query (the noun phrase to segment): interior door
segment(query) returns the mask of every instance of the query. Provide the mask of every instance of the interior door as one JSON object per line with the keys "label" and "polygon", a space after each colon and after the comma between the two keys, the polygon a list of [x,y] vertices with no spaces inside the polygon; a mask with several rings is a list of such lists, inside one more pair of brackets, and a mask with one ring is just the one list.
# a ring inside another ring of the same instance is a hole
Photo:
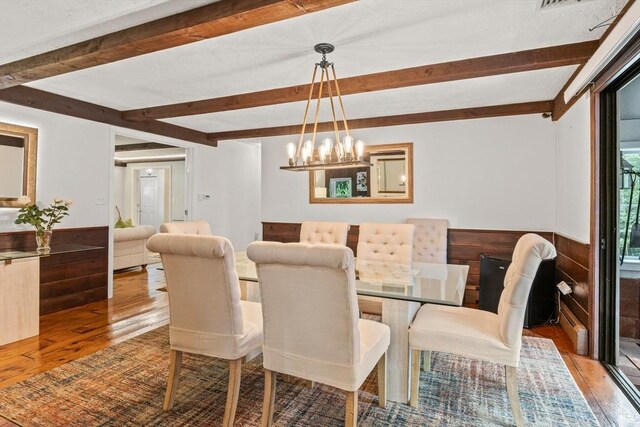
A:
{"label": "interior door", "polygon": [[159,177],[154,174],[150,175],[142,175],[139,179],[139,225],[151,225],[158,229],[161,221],[160,208],[160,188]]}

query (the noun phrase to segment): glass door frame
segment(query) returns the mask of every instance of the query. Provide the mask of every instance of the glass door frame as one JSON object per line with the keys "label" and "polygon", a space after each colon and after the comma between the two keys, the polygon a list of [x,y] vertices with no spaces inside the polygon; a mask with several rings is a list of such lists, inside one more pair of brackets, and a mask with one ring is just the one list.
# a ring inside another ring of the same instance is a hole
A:
{"label": "glass door frame", "polygon": [[[592,112],[595,116],[597,124],[596,136],[599,155],[598,170],[599,174],[598,191],[599,206],[597,213],[599,234],[597,233],[599,269],[598,328],[599,332],[598,347],[598,356],[614,380],[638,411],[640,411],[640,392],[628,379],[616,365],[616,361],[619,356],[619,306],[618,302],[619,284],[618,232],[619,216],[619,193],[620,149],[617,135],[618,131],[617,110],[617,91],[635,78],[640,76],[640,60],[638,60],[639,51],[635,58],[635,62],[628,63],[604,83],[600,83],[600,89],[593,92],[596,107]],[[639,44],[633,43],[636,48]]]}

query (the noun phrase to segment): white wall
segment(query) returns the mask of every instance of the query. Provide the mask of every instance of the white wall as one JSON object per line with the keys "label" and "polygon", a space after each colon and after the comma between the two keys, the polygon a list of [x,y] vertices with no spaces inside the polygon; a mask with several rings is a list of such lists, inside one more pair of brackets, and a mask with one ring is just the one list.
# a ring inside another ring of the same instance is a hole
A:
{"label": "white wall", "polygon": [[308,173],[278,170],[286,161],[286,144],[292,137],[265,138],[262,142],[262,217],[264,221],[299,222],[305,220],[327,220],[346,221],[355,224],[365,222],[402,222],[408,217],[449,218],[451,227],[460,228],[554,231],[556,223],[555,201],[556,197],[555,128],[550,119],[544,119],[539,115],[519,116],[356,130],[352,132],[356,139],[363,139],[369,144],[382,144],[398,142],[414,142],[414,204],[326,205],[310,205],[308,201]]}
{"label": "white wall", "polygon": [[[74,200],[69,214],[58,227],[63,228],[82,227],[106,225],[109,217],[106,201],[109,193],[109,174],[112,163],[109,151],[110,126],[102,124],[0,102],[0,121],[37,128],[38,132],[37,178],[36,199],[43,204],[48,204],[56,197]],[[13,224],[16,216],[17,209],[0,208],[0,232],[31,229],[31,226],[20,226]],[[97,197],[101,195],[106,202],[102,205],[96,204]]]}
{"label": "white wall", "polygon": [[590,100],[588,91],[581,99],[574,104],[556,124],[557,166],[557,193],[556,197],[557,211],[557,217],[556,232],[572,239],[589,244],[590,236],[590,169],[591,154],[590,131]]}
{"label": "white wall", "polygon": [[213,150],[200,146],[195,148],[196,154],[196,163],[193,168],[198,171],[199,179],[195,182],[194,195],[197,200],[197,194],[208,194],[212,198],[194,202],[193,219],[206,219],[211,223],[213,233],[230,239],[236,250],[244,250],[255,238],[256,232],[261,237],[261,145],[229,141],[219,143],[218,149]]}
{"label": "white wall", "polygon": [[[113,197],[113,205],[118,208],[123,219],[125,220],[129,217],[126,216],[125,189],[126,167],[114,166],[114,174]],[[117,210],[114,214],[117,219]]]}

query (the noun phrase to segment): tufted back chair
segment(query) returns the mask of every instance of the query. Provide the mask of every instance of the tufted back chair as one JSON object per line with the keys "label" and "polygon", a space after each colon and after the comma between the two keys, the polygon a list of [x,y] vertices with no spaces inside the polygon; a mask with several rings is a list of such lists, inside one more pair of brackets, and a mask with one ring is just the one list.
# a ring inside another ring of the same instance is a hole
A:
{"label": "tufted back chair", "polygon": [[511,263],[507,270],[504,281],[504,289],[499,300],[498,311],[500,337],[505,344],[510,347],[520,347],[523,323],[531,286],[542,260],[554,258],[556,254],[556,250],[552,244],[538,235],[529,232],[519,239],[514,250]]}
{"label": "tufted back chair", "polygon": [[415,225],[415,229],[413,247],[413,260],[419,262],[447,264],[447,240],[448,220],[444,219],[410,218],[407,223]]}
{"label": "tufted back chair", "polygon": [[348,232],[350,228],[349,223],[337,222],[306,221],[302,223],[300,234],[300,242],[303,243],[316,244],[320,243],[325,244],[333,244],[346,245]]}
{"label": "tufted back chair", "polygon": [[383,261],[401,264],[402,265],[411,265],[412,261],[412,257],[414,233],[415,226],[412,224],[386,224],[362,223],[359,229],[359,239],[357,249],[358,256],[357,259],[359,265],[361,261]]}
{"label": "tufted back chair", "polygon": [[240,300],[240,289],[233,248],[229,240],[224,237],[189,234],[161,233],[153,236],[147,242],[147,249],[161,254],[166,280],[169,300],[170,320],[170,340],[171,359],[163,409],[170,410],[174,403],[182,361],[183,352],[194,353],[229,360],[228,390],[222,427],[233,427],[239,394],[243,358],[261,349],[263,334],[261,307],[259,303]]}
{"label": "tufted back chair", "polygon": [[[355,287],[354,257],[351,248],[320,244],[265,242],[252,242],[247,249],[247,256],[256,263],[261,292],[265,331],[263,351],[265,368],[278,370],[273,365],[286,365],[288,359],[294,367],[293,359],[307,359],[330,366],[343,366],[354,365],[360,358],[357,297]],[[331,327],[327,327],[327,319],[331,319]]]}
{"label": "tufted back chair", "polygon": [[[147,245],[149,250],[160,253],[164,267],[169,297],[170,319],[170,339],[172,348],[190,352],[231,359],[235,357],[234,351],[233,338],[244,334],[242,310],[240,302],[240,289],[238,276],[235,269],[234,249],[229,241],[224,237],[168,234],[156,234],[149,239]],[[219,345],[210,345],[218,342]]]}
{"label": "tufted back chair", "polygon": [[160,229],[160,233],[188,234],[203,235],[211,235],[211,229],[209,225],[206,221],[196,221],[192,222],[181,222],[165,223],[161,225]]}

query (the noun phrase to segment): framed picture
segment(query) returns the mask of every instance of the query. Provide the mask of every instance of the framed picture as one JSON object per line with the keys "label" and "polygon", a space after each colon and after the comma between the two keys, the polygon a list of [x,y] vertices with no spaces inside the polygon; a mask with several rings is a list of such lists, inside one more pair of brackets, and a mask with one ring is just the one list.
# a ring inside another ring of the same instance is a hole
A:
{"label": "framed picture", "polygon": [[349,177],[345,178],[330,178],[330,198],[347,198],[351,197],[352,193],[352,178]]}
{"label": "framed picture", "polygon": [[366,171],[356,172],[356,190],[358,194],[366,194],[368,190],[367,172]]}

